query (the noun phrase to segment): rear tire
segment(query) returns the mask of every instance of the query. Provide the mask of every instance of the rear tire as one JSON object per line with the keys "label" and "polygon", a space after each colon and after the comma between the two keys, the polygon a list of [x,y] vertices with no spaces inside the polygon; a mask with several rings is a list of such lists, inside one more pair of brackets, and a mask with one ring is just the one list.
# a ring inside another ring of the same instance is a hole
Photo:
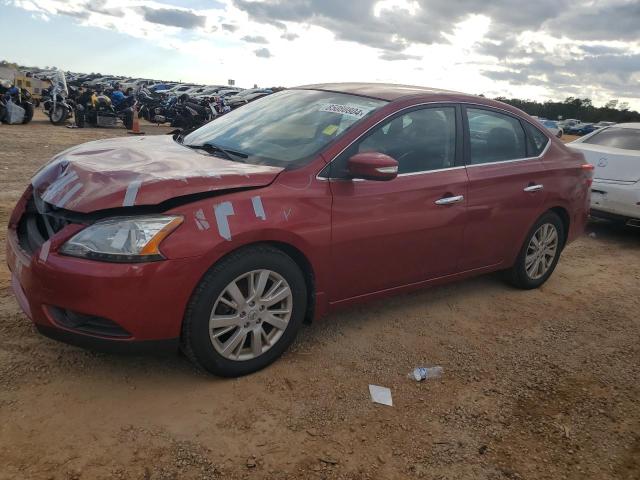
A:
{"label": "rear tire", "polygon": [[507,281],[517,288],[524,289],[536,289],[546,282],[555,269],[564,245],[565,235],[563,222],[557,214],[550,211],[544,214],[538,219],[529,232],[513,267],[505,272]]}
{"label": "rear tire", "polygon": [[[269,365],[282,355],[294,339],[304,320],[307,304],[307,290],[303,274],[295,262],[282,251],[266,245],[244,248],[227,256],[213,266],[203,277],[194,292],[186,310],[182,329],[181,342],[182,350],[195,364],[213,374],[225,377],[237,377],[257,371]],[[227,295],[232,285],[236,286],[246,301],[237,302]],[[282,291],[288,295],[286,299],[268,306],[269,299]],[[255,281],[255,291],[259,292],[252,302],[248,284]],[[264,318],[269,316],[270,312],[275,313],[279,328]],[[260,286],[260,276],[261,272],[268,272],[268,280]],[[226,318],[232,318],[231,323],[220,326],[215,322],[219,319],[224,322]],[[236,343],[232,341],[237,334],[243,339]],[[288,315],[280,313],[286,310],[290,311]],[[276,289],[271,296],[271,287]]]}

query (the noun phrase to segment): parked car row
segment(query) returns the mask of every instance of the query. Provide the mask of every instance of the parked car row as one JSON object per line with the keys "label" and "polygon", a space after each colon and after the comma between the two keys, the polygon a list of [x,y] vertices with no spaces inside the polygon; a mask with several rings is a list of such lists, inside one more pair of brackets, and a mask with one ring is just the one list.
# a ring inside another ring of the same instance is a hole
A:
{"label": "parked car row", "polygon": [[615,122],[611,122],[603,121],[595,123],[582,122],[582,121],[575,119],[567,119],[558,123],[566,134],[572,135],[576,135],[581,136],[589,134],[597,130],[608,126],[615,125]]}

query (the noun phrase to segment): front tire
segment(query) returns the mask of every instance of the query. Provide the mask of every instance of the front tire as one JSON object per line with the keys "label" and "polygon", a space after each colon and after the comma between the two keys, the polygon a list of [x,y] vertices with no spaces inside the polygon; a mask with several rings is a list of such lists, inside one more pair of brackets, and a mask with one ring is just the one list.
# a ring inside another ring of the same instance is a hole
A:
{"label": "front tire", "polygon": [[68,113],[66,108],[59,104],[55,106],[55,111],[51,110],[49,116],[51,124],[57,125],[61,125],[65,122],[68,117]]}
{"label": "front tire", "polygon": [[536,221],[527,236],[514,265],[507,273],[507,280],[514,286],[521,289],[536,289],[546,282],[553,272],[559,259],[564,243],[565,235],[563,222],[558,215],[552,212],[547,212]]}
{"label": "front tire", "polygon": [[185,313],[182,331],[182,349],[194,363],[211,373],[225,377],[237,377],[257,371],[269,365],[282,355],[294,339],[303,322],[307,305],[307,289],[303,273],[294,261],[282,251],[266,245],[244,248],[231,254],[221,260],[206,273],[195,290]]}

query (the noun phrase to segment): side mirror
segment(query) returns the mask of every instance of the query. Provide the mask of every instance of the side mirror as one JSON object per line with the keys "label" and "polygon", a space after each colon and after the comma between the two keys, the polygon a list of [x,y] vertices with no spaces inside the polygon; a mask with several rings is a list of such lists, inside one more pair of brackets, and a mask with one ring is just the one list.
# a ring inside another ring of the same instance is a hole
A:
{"label": "side mirror", "polygon": [[352,178],[381,181],[388,181],[397,177],[398,173],[398,162],[390,156],[377,152],[365,152],[356,154],[349,158],[348,163],[348,170]]}

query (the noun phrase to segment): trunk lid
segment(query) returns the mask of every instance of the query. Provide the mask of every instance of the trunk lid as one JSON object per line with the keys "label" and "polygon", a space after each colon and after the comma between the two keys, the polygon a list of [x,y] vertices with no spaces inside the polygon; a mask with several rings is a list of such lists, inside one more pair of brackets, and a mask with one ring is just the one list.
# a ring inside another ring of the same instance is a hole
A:
{"label": "trunk lid", "polygon": [[583,153],[588,163],[592,164],[595,168],[594,173],[594,179],[634,183],[640,180],[640,151],[619,149],[600,145],[581,143],[571,143],[566,145]]}
{"label": "trunk lid", "polygon": [[37,195],[43,200],[60,208],[83,213],[119,207],[156,205],[173,198],[199,193],[242,188],[253,188],[266,186],[274,180],[284,168],[248,164],[227,160],[196,150],[192,150],[177,143],[168,135],[128,138],[119,138],[90,142],[74,147],[59,154],[33,177],[32,184]]}

